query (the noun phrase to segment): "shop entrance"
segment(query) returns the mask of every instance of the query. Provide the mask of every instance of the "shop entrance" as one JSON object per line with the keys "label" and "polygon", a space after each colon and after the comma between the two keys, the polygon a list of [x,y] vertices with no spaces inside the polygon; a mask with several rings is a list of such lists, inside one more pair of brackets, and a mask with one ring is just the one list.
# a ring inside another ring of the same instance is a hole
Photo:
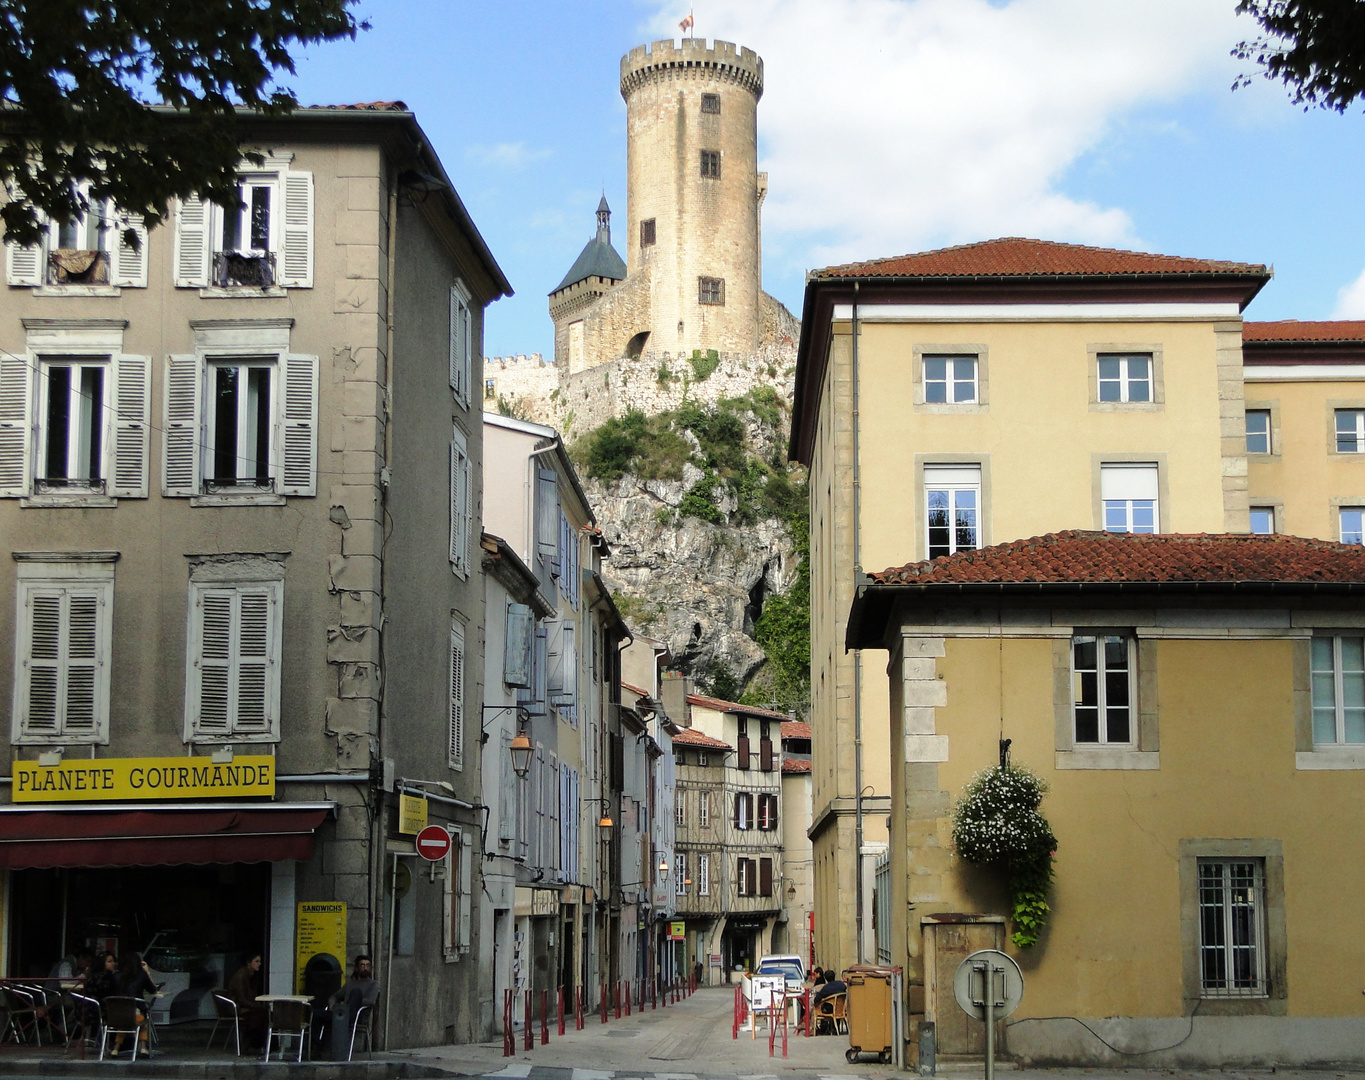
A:
{"label": "shop entrance", "polygon": [[[252,952],[261,952],[268,973],[271,963],[268,948],[271,863],[104,868],[30,869],[12,871],[8,971],[11,976],[44,977],[61,958],[86,949],[92,953],[114,952],[120,959],[129,951],[143,952],[157,983],[166,982],[165,993],[154,1012],[159,1023],[214,1016],[211,991],[222,986]],[[292,957],[280,957],[277,962],[292,966]]]}

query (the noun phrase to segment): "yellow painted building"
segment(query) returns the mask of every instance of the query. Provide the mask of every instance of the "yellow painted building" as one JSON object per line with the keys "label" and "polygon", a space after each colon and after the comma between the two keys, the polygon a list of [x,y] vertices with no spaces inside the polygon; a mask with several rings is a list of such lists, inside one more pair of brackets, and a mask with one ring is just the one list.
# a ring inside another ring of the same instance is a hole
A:
{"label": "yellow painted building", "polygon": [[[1365,1003],[1359,990],[1365,947],[1351,931],[1365,877],[1358,857],[1365,817],[1365,664],[1365,549],[1283,536],[1136,536],[1073,530],[874,574],[859,590],[849,622],[849,646],[888,652],[891,756],[892,953],[906,969],[910,1019],[935,1022],[939,1055],[980,1053],[983,1025],[966,1019],[952,997],[952,974],[968,950],[1005,947],[1024,968],[1025,997],[1004,1031],[1004,1051],[1024,1063],[1161,1067],[1359,1065],[1365,1058]],[[1008,941],[1006,876],[999,868],[968,864],[953,846],[953,806],[974,774],[998,763],[1004,739],[1012,762],[1037,772],[1051,788],[1041,807],[1057,838],[1051,917],[1036,945],[1022,951]]]}

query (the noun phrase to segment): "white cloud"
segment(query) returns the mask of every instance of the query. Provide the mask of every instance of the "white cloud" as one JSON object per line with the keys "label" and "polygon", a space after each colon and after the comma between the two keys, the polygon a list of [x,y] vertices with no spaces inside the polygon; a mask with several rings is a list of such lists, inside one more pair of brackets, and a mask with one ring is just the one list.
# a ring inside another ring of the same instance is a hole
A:
{"label": "white cloud", "polygon": [[1331,318],[1340,319],[1365,319],[1365,270],[1351,283],[1338,290],[1336,307]]}
{"label": "white cloud", "polygon": [[[1225,94],[1239,67],[1228,51],[1249,29],[1226,0],[891,0],[745,0],[706,11],[697,30],[754,48],[765,60],[765,92],[759,111],[761,162],[771,179],[763,217],[769,246],[808,266],[893,254],[1006,234],[1118,245],[1136,243],[1131,218],[1122,207],[1101,205],[1067,195],[1063,182],[1068,169],[1134,111],[1208,88]],[[679,3],[656,0],[658,13],[649,24],[661,38],[677,29]]]}
{"label": "white cloud", "polygon": [[518,170],[533,162],[551,157],[552,151],[547,148],[531,149],[522,140],[514,143],[474,144],[466,149],[466,157],[480,165],[511,170]]}

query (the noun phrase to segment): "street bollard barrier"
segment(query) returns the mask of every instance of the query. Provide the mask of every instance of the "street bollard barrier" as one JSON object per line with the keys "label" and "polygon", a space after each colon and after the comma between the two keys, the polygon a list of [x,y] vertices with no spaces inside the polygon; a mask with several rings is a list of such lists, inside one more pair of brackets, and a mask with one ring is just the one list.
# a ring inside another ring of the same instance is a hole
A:
{"label": "street bollard barrier", "polygon": [[651,980],[649,986],[651,1006],[651,1010],[657,1010],[658,1005],[657,984],[657,980]]}
{"label": "street bollard barrier", "polygon": [[631,1013],[632,981],[626,980],[624,986],[624,1012],[625,1016],[630,1017]]}
{"label": "street bollard barrier", "polygon": [[608,984],[603,983],[601,988],[600,1003],[601,1023],[605,1025],[608,1021]]}
{"label": "street bollard barrier", "polygon": [[564,991],[562,987],[558,989],[557,1015],[558,1025],[558,1035],[562,1037],[565,1033],[564,998]]}
{"label": "street bollard barrier", "polygon": [[583,1030],[585,1021],[584,1010],[584,987],[578,986],[575,992],[575,1022],[576,1030]]}
{"label": "street bollard barrier", "polygon": [[548,1045],[549,1041],[549,1034],[548,1011],[549,1007],[548,994],[548,990],[544,989],[541,993],[541,1026],[542,1030],[541,1039],[541,1045]]}
{"label": "street bollard barrier", "polygon": [[744,1019],[745,1004],[742,991],[742,985],[735,985],[735,997],[733,1009],[732,1038],[737,1040],[739,1031]]}
{"label": "street bollard barrier", "polygon": [[613,1010],[615,1019],[620,1019],[622,1015],[621,1008],[621,985],[619,979],[613,986]]}
{"label": "street bollard barrier", "polygon": [[525,993],[524,1049],[529,1051],[534,1047],[534,1029],[532,1013],[532,991],[528,989]]}
{"label": "street bollard barrier", "polygon": [[503,1016],[503,1057],[515,1056],[515,1038],[513,1028],[513,989],[504,989]]}

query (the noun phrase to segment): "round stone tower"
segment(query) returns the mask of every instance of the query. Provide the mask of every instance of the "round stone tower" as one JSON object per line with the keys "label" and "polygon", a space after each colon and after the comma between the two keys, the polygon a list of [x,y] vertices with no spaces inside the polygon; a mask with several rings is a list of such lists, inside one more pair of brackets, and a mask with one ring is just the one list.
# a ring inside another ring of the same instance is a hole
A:
{"label": "round stone tower", "polygon": [[749,352],[758,345],[760,324],[760,207],[767,179],[756,170],[756,108],[763,89],[763,62],[752,50],[717,40],[709,47],[704,39],[683,39],[680,45],[670,39],[635,48],[622,59],[620,88],[627,105],[627,266],[629,276],[648,268],[651,323],[648,348],[660,351],[720,350]]}

